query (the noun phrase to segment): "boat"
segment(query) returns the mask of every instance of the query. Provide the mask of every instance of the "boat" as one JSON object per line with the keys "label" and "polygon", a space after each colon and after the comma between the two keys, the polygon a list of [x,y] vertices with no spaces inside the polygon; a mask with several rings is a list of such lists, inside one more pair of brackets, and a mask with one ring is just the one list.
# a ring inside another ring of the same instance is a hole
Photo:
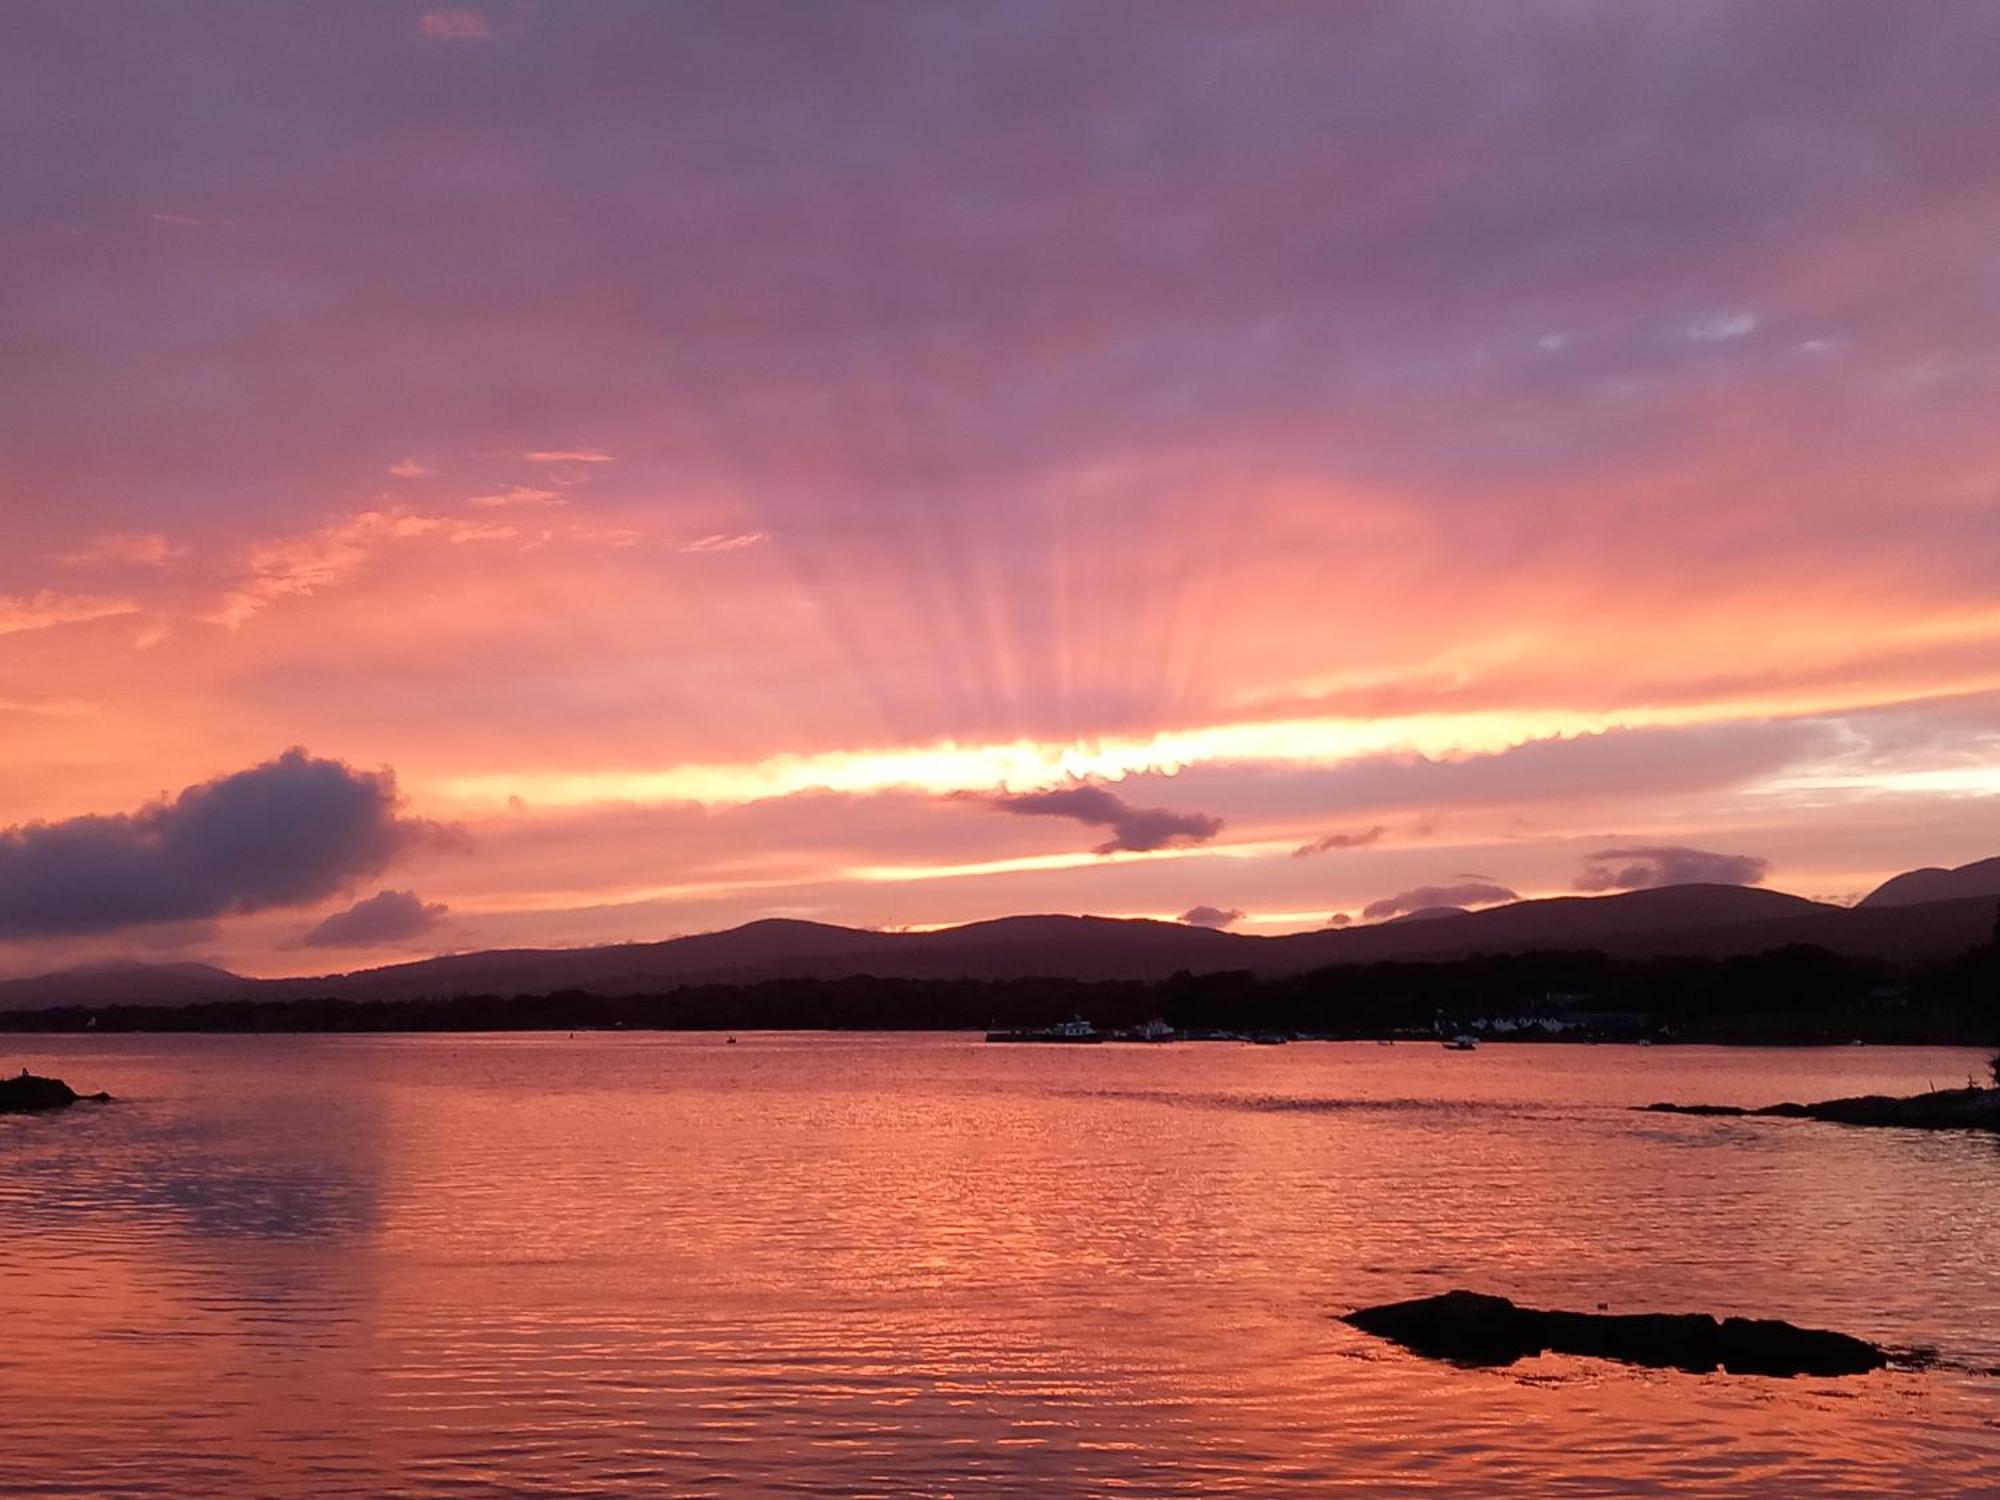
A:
{"label": "boat", "polygon": [[1134,1029],[1131,1035],[1133,1040],[1144,1042],[1160,1042],[1172,1040],[1176,1034],[1175,1029],[1159,1017],[1155,1016],[1150,1018]]}
{"label": "boat", "polygon": [[1478,1044],[1476,1038],[1465,1034],[1460,1034],[1443,1043],[1445,1050],[1458,1051],[1471,1051],[1476,1050]]}
{"label": "boat", "polygon": [[1104,1033],[1099,1032],[1087,1021],[1080,1018],[1073,1018],[1054,1026],[988,1030],[985,1039],[990,1042],[1033,1043],[1099,1043],[1105,1040]]}
{"label": "boat", "polygon": [[1255,1045],[1265,1046],[1284,1045],[1290,1041],[1291,1037],[1287,1033],[1272,1031],[1261,1031],[1251,1034],[1249,1040]]}

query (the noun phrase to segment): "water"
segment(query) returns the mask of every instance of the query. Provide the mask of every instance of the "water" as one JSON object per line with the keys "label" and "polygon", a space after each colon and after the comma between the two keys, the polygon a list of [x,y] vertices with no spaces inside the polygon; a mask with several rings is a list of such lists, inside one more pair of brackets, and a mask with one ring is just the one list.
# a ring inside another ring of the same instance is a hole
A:
{"label": "water", "polygon": [[[0,1122],[0,1493],[333,1495],[1042,1494],[1878,1496],[2000,1494],[2000,1143],[1983,1138],[1631,1113],[1657,1098],[1747,1103],[1961,1083],[1984,1059],[1966,1051],[1843,1048],[1808,1051],[1339,1045],[1005,1048],[962,1037],[592,1035],[580,1037],[10,1038],[1,1060],[119,1095],[118,1104]],[[1938,1351],[1939,1365],[1837,1381],[1699,1377],[1552,1356],[1486,1372],[1423,1362],[1333,1321],[1349,1307],[1456,1286],[1546,1305],[1773,1315]]]}

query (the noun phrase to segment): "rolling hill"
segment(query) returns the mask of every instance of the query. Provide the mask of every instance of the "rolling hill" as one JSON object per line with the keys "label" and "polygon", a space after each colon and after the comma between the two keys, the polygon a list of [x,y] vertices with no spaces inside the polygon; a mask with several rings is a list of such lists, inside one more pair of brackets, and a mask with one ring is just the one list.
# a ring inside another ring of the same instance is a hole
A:
{"label": "rolling hill", "polygon": [[2000,856],[1949,869],[1929,867],[1894,876],[1861,900],[1858,905],[1863,908],[1895,907],[1970,898],[2000,898]]}
{"label": "rolling hill", "polygon": [[[1966,952],[1991,936],[1999,892],[1984,890],[1998,859],[1952,871],[1919,871],[1895,878],[1854,909],[1758,888],[1692,884],[1607,895],[1528,900],[1474,912],[1444,912],[1421,921],[1260,937],[1157,921],[1057,915],[1016,916],[926,932],[883,932],[777,918],[667,941],[571,949],[488,950],[302,979],[258,980],[204,965],[120,963],[0,983],[0,1010],[62,1005],[180,1004],[209,999],[330,997],[357,1000],[584,990],[609,995],[644,993],[686,984],[860,975],[924,979],[1162,979],[1178,971],[1246,970],[1269,976],[1346,963],[1453,960],[1474,955],[1557,949],[1594,949],[1622,959],[1670,955],[1722,957],[1796,944],[1816,944],[1843,955],[1913,964]],[[1904,900],[1906,893],[1969,886],[1977,892],[1948,899]]]}

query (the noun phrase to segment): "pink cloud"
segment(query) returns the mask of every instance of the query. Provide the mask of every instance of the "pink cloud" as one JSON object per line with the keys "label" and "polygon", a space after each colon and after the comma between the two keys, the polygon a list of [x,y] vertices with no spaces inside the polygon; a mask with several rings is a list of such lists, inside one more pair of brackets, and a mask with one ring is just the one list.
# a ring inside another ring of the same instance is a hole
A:
{"label": "pink cloud", "polygon": [[158,567],[185,554],[187,549],[174,545],[162,534],[155,532],[113,532],[99,534],[89,539],[82,547],[62,555],[62,561],[75,564],[105,563],[147,567]]}
{"label": "pink cloud", "polygon": [[483,15],[478,11],[467,8],[451,8],[425,12],[420,19],[420,33],[428,41],[467,41],[490,40],[492,33]]}

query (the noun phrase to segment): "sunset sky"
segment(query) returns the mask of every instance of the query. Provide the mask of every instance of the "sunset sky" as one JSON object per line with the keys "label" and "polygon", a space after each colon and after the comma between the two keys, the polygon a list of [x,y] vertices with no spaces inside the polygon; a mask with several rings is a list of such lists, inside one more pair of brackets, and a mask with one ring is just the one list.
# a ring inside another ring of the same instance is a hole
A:
{"label": "sunset sky", "polygon": [[770,916],[918,927],[1033,910],[1193,918],[1272,933],[1428,905],[1721,878],[1847,901],[1897,870],[2000,854],[2000,8],[1983,3],[1320,5],[1077,3],[291,5],[10,0],[0,66],[0,426],[0,974],[131,955],[275,974],[335,970],[453,949],[660,938]]}

